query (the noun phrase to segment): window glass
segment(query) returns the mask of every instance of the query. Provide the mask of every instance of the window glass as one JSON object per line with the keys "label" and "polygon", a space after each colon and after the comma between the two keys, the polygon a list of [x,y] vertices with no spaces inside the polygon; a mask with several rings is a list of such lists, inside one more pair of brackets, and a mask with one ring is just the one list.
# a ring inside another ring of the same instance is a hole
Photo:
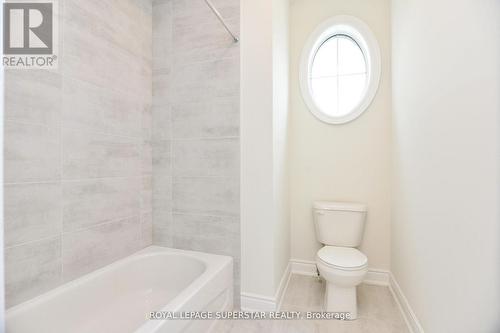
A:
{"label": "window glass", "polygon": [[364,54],[358,44],[350,36],[338,34],[330,37],[325,42],[321,44],[313,58],[309,78],[314,101],[320,110],[328,115],[337,117],[345,115],[351,112],[360,102],[363,98],[367,83],[367,66]]}

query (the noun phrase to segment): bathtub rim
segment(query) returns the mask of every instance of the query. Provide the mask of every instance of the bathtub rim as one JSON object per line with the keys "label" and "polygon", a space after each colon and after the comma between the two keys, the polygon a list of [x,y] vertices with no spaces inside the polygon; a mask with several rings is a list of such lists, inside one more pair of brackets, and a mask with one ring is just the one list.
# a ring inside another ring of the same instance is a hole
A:
{"label": "bathtub rim", "polygon": [[[228,256],[196,251],[178,249],[159,246],[155,245],[151,245],[132,254],[86,274],[80,277],[65,283],[33,298],[11,307],[5,311],[5,317],[6,321],[20,312],[29,310],[34,307],[63,293],[95,279],[104,273],[108,272],[134,261],[140,260],[141,258],[164,254],[171,255],[175,255],[192,258],[202,262],[205,266],[203,271],[189,284],[184,288],[171,300],[154,311],[178,311],[190,298],[195,296],[212,277],[225,268],[233,263],[233,258]],[[152,321],[146,320],[137,329],[142,327]]]}

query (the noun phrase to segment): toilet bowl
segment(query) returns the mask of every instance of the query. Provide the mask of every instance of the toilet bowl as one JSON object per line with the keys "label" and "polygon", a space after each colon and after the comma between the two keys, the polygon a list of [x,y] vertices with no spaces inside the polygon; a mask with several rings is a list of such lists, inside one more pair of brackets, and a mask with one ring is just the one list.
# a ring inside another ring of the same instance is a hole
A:
{"label": "toilet bowl", "polygon": [[315,202],[313,206],[317,240],[324,245],[316,254],[316,264],[321,277],[326,281],[326,288],[323,311],[343,313],[347,319],[357,319],[357,307],[356,286],[362,282],[368,270],[368,258],[357,248],[361,245],[367,209],[365,205],[356,203],[336,202]]}
{"label": "toilet bowl", "polygon": [[327,312],[346,313],[346,319],[353,320],[357,318],[357,307],[356,286],[362,282],[368,270],[368,264],[367,257],[361,252],[354,248],[330,246],[325,246],[318,251],[316,258],[316,263],[321,276],[326,280],[326,289],[323,310]]}

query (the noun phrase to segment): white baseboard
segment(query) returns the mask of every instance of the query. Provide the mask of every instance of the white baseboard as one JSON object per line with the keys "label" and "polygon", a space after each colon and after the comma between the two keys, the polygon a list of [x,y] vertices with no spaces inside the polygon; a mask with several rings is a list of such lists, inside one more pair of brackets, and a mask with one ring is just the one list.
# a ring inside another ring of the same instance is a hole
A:
{"label": "white baseboard", "polygon": [[[373,285],[389,286],[390,277],[390,273],[388,271],[379,269],[369,268],[363,283]],[[292,274],[304,275],[311,276],[316,276],[317,273],[316,268],[316,264],[314,261],[310,261],[295,259],[290,260]]]}
{"label": "white baseboard", "polygon": [[400,287],[392,273],[390,273],[390,279],[389,288],[402,314],[411,333],[424,333],[424,331],[418,320],[407,299],[403,293]]}
{"label": "white baseboard", "polygon": [[254,311],[276,311],[276,299],[273,297],[269,297],[252,293],[242,292],[241,295],[241,310],[253,312]]}
{"label": "white baseboard", "polygon": [[244,311],[277,311],[280,309],[283,299],[284,294],[289,282],[291,275],[291,266],[289,262],[280,281],[276,294],[272,297],[255,294],[251,293],[243,292],[241,294],[241,309]]}
{"label": "white baseboard", "polygon": [[309,261],[297,259],[290,259],[291,270],[292,274],[304,275],[311,276],[316,276],[317,274],[316,265],[314,261]]}
{"label": "white baseboard", "polygon": [[[310,261],[295,259],[291,259],[283,275],[276,293],[274,297],[265,296],[249,293],[241,292],[241,308],[245,311],[279,311],[284,295],[287,288],[292,274],[311,276],[317,276],[316,265],[314,261]],[[363,283],[371,285],[387,286],[394,298],[402,314],[411,333],[425,333],[409,303],[391,272],[379,269],[369,268],[368,272]]]}
{"label": "white baseboard", "polygon": [[291,263],[289,262],[283,274],[279,284],[278,289],[276,293],[275,298],[277,300],[276,307],[276,311],[280,311],[281,307],[285,293],[285,292],[288,287],[289,282],[292,274],[291,269]]}
{"label": "white baseboard", "polygon": [[370,285],[389,286],[390,280],[390,272],[385,270],[370,268],[369,268],[364,280],[363,283]]}
{"label": "white baseboard", "polygon": [[[384,270],[369,268],[368,272],[363,282],[363,283],[371,285],[387,286],[396,302],[402,314],[411,333],[425,333],[409,303],[391,272]],[[310,261],[295,259],[290,259],[291,269],[291,273],[294,274],[312,276],[316,276],[316,265],[314,261]]]}

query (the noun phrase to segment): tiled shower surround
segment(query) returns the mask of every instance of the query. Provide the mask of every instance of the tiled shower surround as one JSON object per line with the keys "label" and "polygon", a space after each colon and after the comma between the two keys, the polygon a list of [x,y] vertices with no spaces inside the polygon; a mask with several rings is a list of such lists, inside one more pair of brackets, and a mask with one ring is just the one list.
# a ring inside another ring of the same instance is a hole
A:
{"label": "tiled shower surround", "polygon": [[[203,0],[155,0],[153,5],[153,232],[154,244],[184,249],[195,250],[232,256],[235,261],[235,304],[239,303],[240,218],[239,196],[239,44],[235,44]],[[239,0],[214,0],[214,4],[234,31],[239,31]]]}
{"label": "tiled shower surround", "polygon": [[[240,256],[239,207],[239,46],[233,42],[202,0],[168,0],[151,2],[147,0],[60,0],[60,61],[58,70],[8,70],[5,75],[5,235],[7,307],[13,306],[128,255],[151,244],[230,255],[235,259],[235,302],[239,302],[239,260]],[[239,0],[213,0],[234,31],[239,29]]]}
{"label": "tiled shower surround", "polygon": [[6,299],[8,308],[150,245],[152,241],[152,211],[151,194],[152,162],[150,138],[151,132],[152,66],[152,26],[151,3],[137,0],[60,0],[60,61],[58,70],[10,70],[5,73],[5,209]]}

